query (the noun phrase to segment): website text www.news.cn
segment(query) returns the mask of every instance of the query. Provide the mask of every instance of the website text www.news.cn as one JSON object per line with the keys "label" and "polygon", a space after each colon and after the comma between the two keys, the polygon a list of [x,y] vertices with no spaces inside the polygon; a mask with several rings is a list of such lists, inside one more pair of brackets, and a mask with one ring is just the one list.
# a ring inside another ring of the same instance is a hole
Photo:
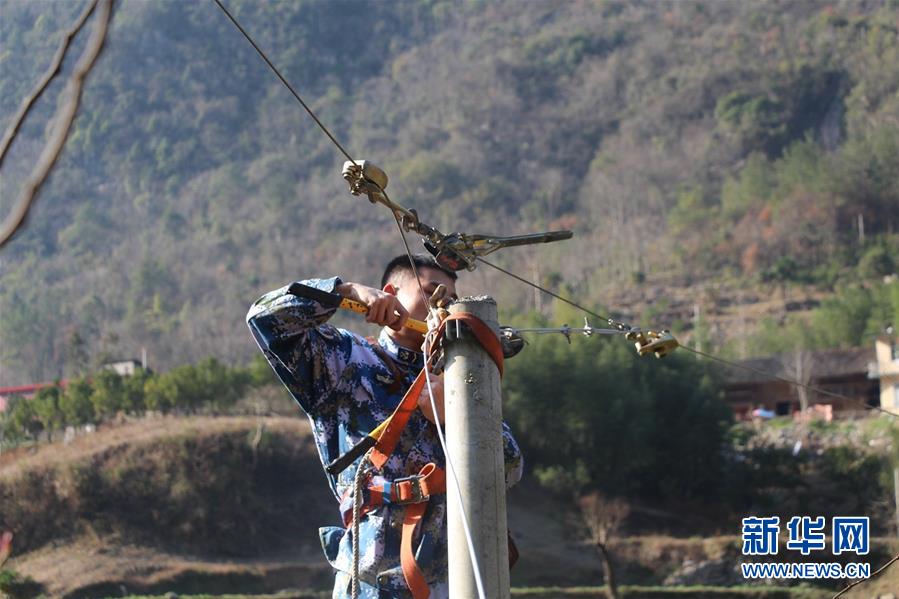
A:
{"label": "website text www.news.cn", "polygon": [[[831,543],[830,554],[834,556],[853,554],[859,556],[867,555],[870,550],[870,523],[868,517],[833,517],[830,528],[826,528],[826,519],[822,516],[793,516],[786,525],[787,536],[786,549],[806,557],[816,556],[827,549],[826,532],[830,532]],[[827,579],[866,578],[870,576],[870,564],[863,562],[840,563],[836,562],[781,562],[761,563],[741,563],[742,576],[747,579]],[[778,556],[781,526],[779,516],[766,517],[748,517],[742,519],[742,555],[747,556]]]}

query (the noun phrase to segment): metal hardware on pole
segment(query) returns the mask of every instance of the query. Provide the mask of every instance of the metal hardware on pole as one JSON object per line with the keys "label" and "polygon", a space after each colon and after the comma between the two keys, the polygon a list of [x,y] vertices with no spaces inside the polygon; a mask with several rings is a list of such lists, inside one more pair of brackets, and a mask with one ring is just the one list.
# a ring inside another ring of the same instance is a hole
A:
{"label": "metal hardware on pole", "polygon": [[[464,324],[455,321],[448,324],[444,344],[446,358],[444,399],[447,448],[453,459],[453,467],[469,525],[486,597],[505,599],[510,597],[510,587],[507,534],[506,495],[503,450],[500,374],[492,359]],[[448,549],[450,597],[454,599],[470,599],[478,596],[473,565],[468,552],[464,532],[463,516],[457,501],[448,496]],[[489,297],[461,298],[449,307],[450,314],[464,312],[473,314],[498,333],[496,301]],[[453,493],[452,473],[448,473],[448,493]]]}

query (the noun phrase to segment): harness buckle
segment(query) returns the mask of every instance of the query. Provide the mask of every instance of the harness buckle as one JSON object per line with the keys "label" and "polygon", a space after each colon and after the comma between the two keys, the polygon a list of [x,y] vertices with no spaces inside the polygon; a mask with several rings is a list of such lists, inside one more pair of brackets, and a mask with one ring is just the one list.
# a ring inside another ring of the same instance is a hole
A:
{"label": "harness buckle", "polygon": [[[394,504],[401,505],[420,503],[429,499],[429,495],[424,495],[421,485],[422,475],[411,476],[394,479],[393,484],[396,491],[397,499],[393,501]],[[412,497],[404,500],[399,497],[399,485],[406,482],[410,483],[409,488],[411,489]]]}

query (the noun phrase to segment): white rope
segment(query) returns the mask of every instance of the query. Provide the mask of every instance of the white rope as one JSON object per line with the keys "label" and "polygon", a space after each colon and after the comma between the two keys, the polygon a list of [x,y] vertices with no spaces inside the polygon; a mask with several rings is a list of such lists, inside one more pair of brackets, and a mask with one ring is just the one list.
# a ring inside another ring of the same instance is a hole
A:
{"label": "white rope", "polygon": [[[476,555],[460,487],[449,451],[440,427],[439,418],[431,384],[430,375],[428,370],[430,345],[426,334],[424,348],[424,370],[431,407],[434,414],[438,438],[445,455],[450,482],[462,516],[463,529],[477,587],[479,599],[486,599],[486,595],[481,577],[479,564]],[[423,301],[432,316],[435,311],[431,308],[428,296],[424,291],[418,271],[406,238],[405,232],[396,213],[393,214],[399,232]]]}
{"label": "white rope", "polygon": [[367,451],[362,458],[354,476],[352,526],[352,552],[351,593],[352,599],[357,599],[359,595],[359,573],[360,551],[359,535],[360,525],[360,515],[362,500],[362,482],[367,469],[367,465],[373,448]]}

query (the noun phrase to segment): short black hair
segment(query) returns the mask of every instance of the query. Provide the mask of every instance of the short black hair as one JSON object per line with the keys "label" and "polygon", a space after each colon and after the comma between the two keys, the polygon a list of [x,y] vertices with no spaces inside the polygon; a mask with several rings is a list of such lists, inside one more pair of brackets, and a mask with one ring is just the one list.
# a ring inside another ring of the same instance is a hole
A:
{"label": "short black hair", "polygon": [[414,264],[415,269],[430,268],[442,271],[454,281],[458,279],[456,272],[447,269],[438,264],[432,256],[423,254],[413,254],[410,261],[410,255],[402,254],[387,262],[381,281],[382,288],[387,284],[396,273],[403,271],[414,272],[413,265]]}

